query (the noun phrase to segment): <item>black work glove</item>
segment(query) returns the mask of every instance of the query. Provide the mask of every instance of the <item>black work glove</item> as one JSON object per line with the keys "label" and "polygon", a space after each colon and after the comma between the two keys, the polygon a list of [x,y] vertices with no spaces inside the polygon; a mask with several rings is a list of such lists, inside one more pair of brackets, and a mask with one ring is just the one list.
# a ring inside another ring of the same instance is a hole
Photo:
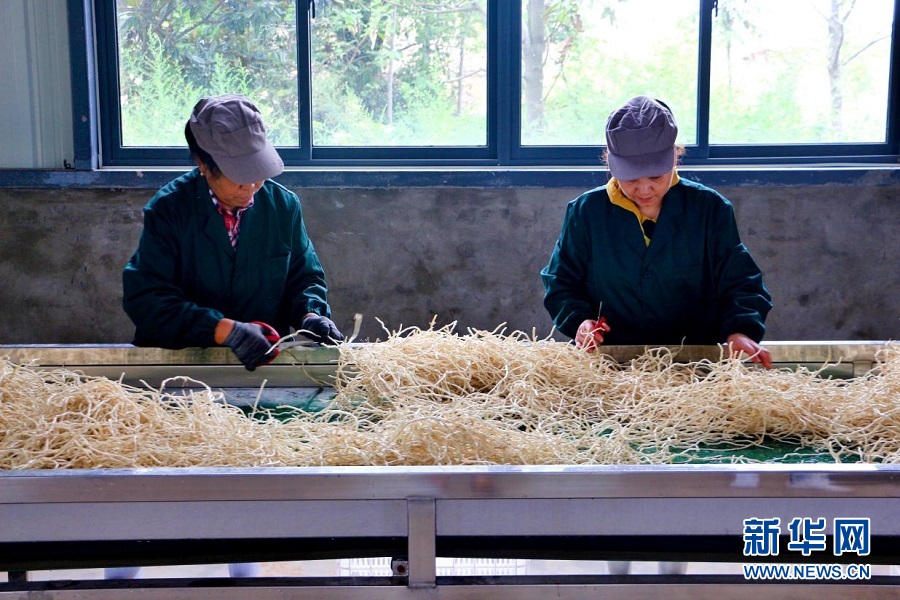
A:
{"label": "black work glove", "polygon": [[266,330],[258,324],[235,321],[233,328],[223,343],[229,347],[249,371],[253,371],[258,366],[269,361],[266,353],[273,344],[265,336]]}
{"label": "black work glove", "polygon": [[317,315],[309,315],[303,319],[300,329],[303,334],[316,342],[328,345],[333,345],[340,341],[344,340],[344,336],[338,329],[333,321],[329,318]]}

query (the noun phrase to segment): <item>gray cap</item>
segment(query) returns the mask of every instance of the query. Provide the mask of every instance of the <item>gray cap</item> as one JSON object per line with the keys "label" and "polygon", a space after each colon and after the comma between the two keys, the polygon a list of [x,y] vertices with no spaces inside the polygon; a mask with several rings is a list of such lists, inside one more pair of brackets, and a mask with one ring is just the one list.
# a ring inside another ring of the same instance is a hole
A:
{"label": "gray cap", "polygon": [[611,114],[607,122],[606,135],[608,153],[607,160],[610,174],[617,179],[626,181],[665,174],[673,169],[675,158],[675,142],[678,130],[674,117],[665,103],[646,96],[638,96],[631,99]]}
{"label": "gray cap", "polygon": [[189,121],[190,127],[198,145],[212,157],[226,177],[237,183],[247,184],[273,177],[283,172],[284,164],[276,149],[267,139],[261,114],[255,105],[243,95],[227,94],[202,99],[195,106]]}

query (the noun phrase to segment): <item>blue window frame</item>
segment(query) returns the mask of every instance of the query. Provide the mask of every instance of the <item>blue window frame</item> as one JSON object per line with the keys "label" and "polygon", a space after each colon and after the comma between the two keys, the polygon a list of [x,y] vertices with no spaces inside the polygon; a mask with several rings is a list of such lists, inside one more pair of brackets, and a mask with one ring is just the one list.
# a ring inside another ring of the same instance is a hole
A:
{"label": "blue window frame", "polygon": [[[396,166],[454,167],[598,166],[602,137],[596,145],[524,145],[521,140],[522,119],[522,68],[523,2],[516,0],[486,0],[486,38],[485,145],[464,146],[316,146],[312,143],[310,19],[314,1],[297,0],[297,25],[298,70],[297,81],[299,145],[278,147],[287,165],[302,167],[361,167]],[[699,14],[697,21],[696,110],[695,139],[687,143],[686,165],[774,164],[895,163],[898,159],[898,123],[898,40],[893,29],[889,41],[889,57],[884,140],[867,143],[710,143],[710,130],[712,103],[713,42],[716,19],[728,0],[696,0]],[[116,0],[94,0],[98,106],[101,166],[125,167],[173,166],[187,163],[185,148],[127,146],[123,145],[116,16]],[[900,7],[900,0],[893,0],[894,23]],[[70,0],[70,6],[81,9],[83,0]]]}

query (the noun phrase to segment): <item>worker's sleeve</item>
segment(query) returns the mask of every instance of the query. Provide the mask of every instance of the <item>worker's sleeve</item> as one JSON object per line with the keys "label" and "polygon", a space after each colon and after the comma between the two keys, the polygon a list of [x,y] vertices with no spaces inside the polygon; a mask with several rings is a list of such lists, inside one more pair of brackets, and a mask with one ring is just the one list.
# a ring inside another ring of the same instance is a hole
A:
{"label": "worker's sleeve", "polygon": [[136,326],[134,344],[142,346],[155,346],[169,348],[181,348],[191,346],[207,347],[215,345],[214,334],[216,325],[224,316],[217,310],[202,307],[185,299],[185,293],[179,284],[182,252],[176,224],[152,208],[144,208],[144,224],[138,248],[123,270],[123,308]]}
{"label": "worker's sleeve", "polygon": [[331,318],[331,311],[327,301],[327,286],[323,268],[307,232],[302,216],[302,209],[298,208],[293,217],[293,244],[285,289],[290,301],[290,324],[295,328],[299,329],[304,316],[308,313],[312,313]]}
{"label": "worker's sleeve", "polygon": [[569,338],[574,338],[581,323],[587,319],[596,318],[596,307],[588,297],[587,282],[589,270],[590,240],[587,231],[587,225],[579,213],[577,201],[572,201],[568,205],[561,233],[557,241],[548,264],[540,273],[545,288],[544,305],[558,330]]}
{"label": "worker's sleeve", "polygon": [[761,341],[766,331],[765,319],[772,306],[772,298],[763,282],[762,273],[747,248],[740,239],[732,205],[726,200],[716,212],[712,250],[715,262],[716,285],[720,318],[718,336],[723,343],[729,334],[743,333],[757,342]]}

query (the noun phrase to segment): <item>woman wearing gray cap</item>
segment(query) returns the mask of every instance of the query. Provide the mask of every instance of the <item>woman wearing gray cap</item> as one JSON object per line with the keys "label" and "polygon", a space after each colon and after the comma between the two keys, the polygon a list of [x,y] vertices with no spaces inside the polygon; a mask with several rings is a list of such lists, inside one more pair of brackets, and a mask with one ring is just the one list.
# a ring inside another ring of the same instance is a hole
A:
{"label": "woman wearing gray cap", "polygon": [[273,145],[268,141],[259,109],[246,97],[229,94],[202,99],[194,108],[184,132],[197,168],[164,186],[144,208],[144,226],[138,247],[123,270],[124,308],[136,327],[134,345],[173,348],[227,345],[250,371],[271,358],[271,341],[296,329],[320,343],[334,343],[344,338],[331,319],[324,272],[305,227],[298,196],[270,179],[283,171],[284,165]]}
{"label": "woman wearing gray cap", "polygon": [[760,270],[740,238],[731,203],[717,192],[698,183],[680,179],[675,167],[683,149],[676,144],[677,126],[669,107],[659,100],[638,95],[610,114],[606,127],[607,161],[611,178],[605,186],[587,192],[568,204],[561,232],[548,264],[541,273],[545,289],[544,303],[558,330],[589,351],[601,344],[633,345],[729,344],[733,352],[743,352],[767,368],[771,366],[770,353],[759,345],[765,331],[764,321],[773,304]]}

